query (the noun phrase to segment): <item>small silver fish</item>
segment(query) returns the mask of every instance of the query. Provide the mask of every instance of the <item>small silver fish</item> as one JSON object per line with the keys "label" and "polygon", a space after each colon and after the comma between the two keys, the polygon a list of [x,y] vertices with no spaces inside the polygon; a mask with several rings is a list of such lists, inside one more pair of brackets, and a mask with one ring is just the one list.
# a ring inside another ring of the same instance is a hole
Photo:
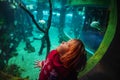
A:
{"label": "small silver fish", "polygon": [[98,30],[101,30],[99,21],[92,21],[90,25],[90,27],[94,28]]}

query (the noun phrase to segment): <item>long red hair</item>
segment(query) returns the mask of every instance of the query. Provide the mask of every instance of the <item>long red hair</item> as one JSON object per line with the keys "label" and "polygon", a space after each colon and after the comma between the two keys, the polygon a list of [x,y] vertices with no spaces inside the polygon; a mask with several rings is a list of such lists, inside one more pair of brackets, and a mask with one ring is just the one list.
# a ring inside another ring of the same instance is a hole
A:
{"label": "long red hair", "polygon": [[81,40],[77,39],[73,39],[72,43],[73,41],[73,43],[71,46],[70,44],[69,51],[64,54],[60,57],[60,59],[64,66],[65,67],[69,69],[75,70],[78,71],[84,68],[86,63],[86,54],[84,45]]}

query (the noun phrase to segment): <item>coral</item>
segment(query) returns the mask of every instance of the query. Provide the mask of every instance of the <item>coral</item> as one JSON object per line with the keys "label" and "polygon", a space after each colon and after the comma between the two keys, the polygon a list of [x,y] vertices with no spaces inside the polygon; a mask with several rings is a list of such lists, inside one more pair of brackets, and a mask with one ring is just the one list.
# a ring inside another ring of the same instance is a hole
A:
{"label": "coral", "polygon": [[20,71],[20,67],[15,64],[11,64],[11,65],[6,67],[5,70],[6,73],[8,74],[12,74],[14,76],[20,76],[22,72]]}

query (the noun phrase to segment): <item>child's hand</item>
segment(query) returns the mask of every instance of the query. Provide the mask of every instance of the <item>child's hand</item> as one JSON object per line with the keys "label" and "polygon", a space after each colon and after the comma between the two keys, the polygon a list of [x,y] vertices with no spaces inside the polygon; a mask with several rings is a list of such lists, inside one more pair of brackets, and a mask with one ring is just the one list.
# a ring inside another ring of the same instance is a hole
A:
{"label": "child's hand", "polygon": [[42,68],[42,61],[35,61],[35,65],[36,69],[37,67]]}

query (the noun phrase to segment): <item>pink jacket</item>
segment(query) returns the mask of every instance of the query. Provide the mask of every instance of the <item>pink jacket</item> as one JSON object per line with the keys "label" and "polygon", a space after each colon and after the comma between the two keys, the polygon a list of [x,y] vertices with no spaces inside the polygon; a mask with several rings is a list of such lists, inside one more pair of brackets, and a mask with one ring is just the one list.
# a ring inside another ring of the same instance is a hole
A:
{"label": "pink jacket", "polygon": [[64,67],[61,62],[59,58],[59,55],[57,51],[56,50],[52,50],[49,54],[46,60],[42,61],[42,66],[43,66],[40,73],[39,78],[39,80],[77,80],[77,73],[74,71],[69,70]]}

